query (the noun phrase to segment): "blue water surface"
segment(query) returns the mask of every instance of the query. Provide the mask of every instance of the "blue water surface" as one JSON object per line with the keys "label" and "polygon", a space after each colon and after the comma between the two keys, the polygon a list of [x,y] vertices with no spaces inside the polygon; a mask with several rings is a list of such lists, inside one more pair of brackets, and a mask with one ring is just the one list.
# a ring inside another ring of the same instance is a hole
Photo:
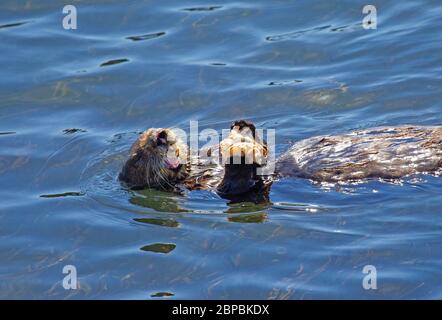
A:
{"label": "blue water surface", "polygon": [[[152,1],[93,0],[71,1],[78,11],[78,29],[66,31],[62,25],[64,0],[1,0],[0,13],[0,299],[234,299],[442,299],[442,179],[425,175],[391,183],[376,181],[346,186],[318,186],[307,180],[285,179],[274,183],[269,205],[231,204],[208,191],[195,191],[184,196],[149,190],[129,192],[116,179],[129,148],[139,132],[150,127],[177,127],[188,130],[190,120],[198,120],[200,128],[227,129],[232,120],[243,118],[253,120],[259,128],[276,129],[276,154],[285,151],[295,141],[316,135],[342,133],[361,128],[401,124],[442,125],[442,2],[436,0],[374,1],[378,14],[377,29],[365,30],[362,25],[364,1],[345,0],[301,1],[278,0],[274,1]],[[65,290],[62,284],[66,264],[77,268],[79,289]],[[371,264],[377,269],[377,289],[365,290],[363,267]]]}

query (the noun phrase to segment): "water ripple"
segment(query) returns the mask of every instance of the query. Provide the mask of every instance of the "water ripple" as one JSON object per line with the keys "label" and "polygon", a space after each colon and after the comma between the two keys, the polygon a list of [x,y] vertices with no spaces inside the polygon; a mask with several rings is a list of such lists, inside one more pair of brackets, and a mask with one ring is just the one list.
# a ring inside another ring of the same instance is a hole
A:
{"label": "water ripple", "polygon": [[193,7],[181,9],[184,11],[197,12],[199,12],[214,11],[222,8],[222,6],[202,6],[200,7]]}
{"label": "water ripple", "polygon": [[126,39],[134,41],[141,41],[153,39],[158,38],[162,36],[166,35],[166,32],[156,32],[158,33],[153,33],[141,35],[135,36],[130,36],[126,37]]}
{"label": "water ripple", "polygon": [[117,59],[109,60],[101,64],[100,63],[100,67],[102,67],[114,65],[124,63],[129,61],[128,59],[124,58],[120,59]]}
{"label": "water ripple", "polygon": [[296,31],[280,34],[267,36],[265,40],[272,42],[289,40],[294,39],[306,35],[316,34],[320,34],[326,32],[338,32],[351,31],[362,30],[362,23],[356,23],[334,27],[331,25],[326,25],[318,27]]}
{"label": "water ripple", "polygon": [[26,24],[30,22],[24,21],[26,22],[21,22],[6,24],[0,25],[0,29],[11,28],[21,26]]}

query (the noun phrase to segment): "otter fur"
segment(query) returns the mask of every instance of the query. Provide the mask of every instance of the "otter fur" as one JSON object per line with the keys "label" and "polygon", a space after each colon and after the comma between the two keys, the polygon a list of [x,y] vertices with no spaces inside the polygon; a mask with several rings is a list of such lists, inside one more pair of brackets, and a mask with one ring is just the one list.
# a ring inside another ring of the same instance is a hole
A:
{"label": "otter fur", "polygon": [[151,128],[141,134],[132,146],[129,152],[129,156],[122,169],[119,175],[119,179],[127,184],[129,187],[137,189],[147,187],[168,190],[173,190],[178,182],[183,181],[189,174],[188,153],[187,145],[169,129],[157,128]]}
{"label": "otter fur", "polygon": [[347,134],[313,137],[297,142],[276,161],[276,173],[283,178],[289,176],[310,179],[317,182],[348,182],[367,179],[397,179],[407,176],[422,173],[439,174],[442,168],[442,127],[434,126],[410,126],[386,127],[358,130]]}

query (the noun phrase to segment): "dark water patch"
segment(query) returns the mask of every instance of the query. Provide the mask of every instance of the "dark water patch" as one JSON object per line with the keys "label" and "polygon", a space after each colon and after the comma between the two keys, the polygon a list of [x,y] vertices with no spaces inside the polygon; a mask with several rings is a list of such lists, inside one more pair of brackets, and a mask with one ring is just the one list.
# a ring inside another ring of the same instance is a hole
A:
{"label": "dark water patch", "polygon": [[15,23],[11,23],[9,24],[0,25],[0,29],[3,29],[16,27],[24,25],[28,23],[29,22],[19,22]]}
{"label": "dark water patch", "polygon": [[88,131],[87,130],[78,128],[66,128],[68,129],[64,129],[63,132],[64,134],[68,135],[80,132],[80,133],[84,133]]}
{"label": "dark water patch", "polygon": [[126,37],[126,39],[134,41],[140,41],[153,39],[158,38],[165,35],[167,33],[165,32],[156,32],[158,33],[143,34],[145,35],[132,36]]}
{"label": "dark water patch", "polygon": [[134,221],[147,224],[151,224],[161,226],[169,227],[173,227],[174,228],[179,227],[180,223],[173,219],[169,219],[149,218],[135,218]]}
{"label": "dark water patch", "polygon": [[228,64],[222,63],[211,63],[211,65],[216,66],[225,66]]}
{"label": "dark water patch", "polygon": [[3,135],[12,135],[17,133],[15,132],[11,131],[9,132],[0,132],[0,136]]}
{"label": "dark water patch", "polygon": [[129,61],[128,59],[124,58],[122,59],[118,59],[110,60],[101,64],[100,63],[100,67],[108,66],[124,63]]}
{"label": "dark water patch", "polygon": [[174,296],[174,294],[170,292],[158,292],[153,294],[152,293],[151,297],[167,297]]}
{"label": "dark water patch", "polygon": [[154,244],[146,245],[141,248],[140,249],[140,250],[149,252],[162,253],[166,254],[171,252],[172,251],[176,248],[176,245],[174,244],[162,243],[156,243]]}
{"label": "dark water patch", "polygon": [[64,192],[66,193],[50,194],[44,194],[39,196],[42,198],[55,198],[62,197],[79,196],[84,196],[84,193],[82,192]]}
{"label": "dark water patch", "polygon": [[200,7],[193,7],[181,9],[184,11],[195,12],[201,12],[214,11],[222,8],[222,6],[204,6]]}
{"label": "dark water patch", "polygon": [[265,222],[268,218],[267,214],[265,213],[257,213],[253,214],[249,214],[233,215],[228,217],[228,221],[232,222],[241,223],[261,223]]}
{"label": "dark water patch", "polygon": [[298,83],[302,83],[304,81],[295,79],[296,80],[290,80],[276,81],[272,81],[267,84],[270,86],[281,86],[294,84]]}

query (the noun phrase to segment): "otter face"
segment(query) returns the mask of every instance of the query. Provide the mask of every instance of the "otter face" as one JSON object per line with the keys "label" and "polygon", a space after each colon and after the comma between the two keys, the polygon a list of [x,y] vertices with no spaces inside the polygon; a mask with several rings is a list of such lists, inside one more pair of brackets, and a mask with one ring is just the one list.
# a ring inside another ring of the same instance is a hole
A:
{"label": "otter face", "polygon": [[174,189],[176,183],[185,179],[188,173],[188,168],[187,164],[188,156],[188,151],[187,146],[171,129],[155,128],[151,128],[140,135],[136,142],[133,145],[130,151],[129,158],[125,164],[120,175],[120,179],[132,187],[148,187],[166,189]]}
{"label": "otter face", "polygon": [[228,137],[220,143],[220,150],[225,170],[223,180],[217,188],[218,193],[224,197],[229,197],[251,193],[262,193],[267,192],[271,182],[263,177],[258,175],[256,169],[266,164],[268,154],[266,145],[257,134],[254,124],[247,121],[241,120],[233,123]]}

